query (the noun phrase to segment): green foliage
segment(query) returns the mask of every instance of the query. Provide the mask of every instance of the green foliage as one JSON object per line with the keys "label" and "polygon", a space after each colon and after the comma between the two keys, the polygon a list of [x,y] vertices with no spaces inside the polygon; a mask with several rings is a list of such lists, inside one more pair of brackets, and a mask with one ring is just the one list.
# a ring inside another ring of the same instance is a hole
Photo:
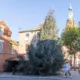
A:
{"label": "green foliage", "polygon": [[57,30],[55,18],[53,16],[53,10],[51,10],[48,14],[43,25],[42,30],[41,28],[40,40],[57,40],[58,39],[58,35]]}
{"label": "green foliage", "polygon": [[61,37],[62,37],[63,44],[67,46],[69,51],[69,54],[73,54],[74,56],[74,67],[75,65],[75,57],[76,59],[75,55],[77,51],[80,51],[80,29],[76,27],[73,26],[72,28],[70,27],[66,27],[64,31],[63,32]]}
{"label": "green foliage", "polygon": [[80,30],[80,20],[78,23],[78,27]]}
{"label": "green foliage", "polygon": [[11,40],[10,39],[10,43],[13,45],[18,45],[17,41]]}
{"label": "green foliage", "polygon": [[62,37],[63,44],[67,46],[70,50],[70,53],[74,54],[75,53],[79,50],[80,50],[80,43],[79,45],[80,41],[80,32],[78,28],[77,27],[69,28],[71,27],[66,27],[66,28],[63,32],[61,37]]}
{"label": "green foliage", "polygon": [[60,47],[57,42],[58,38],[56,26],[55,19],[53,18],[53,14],[51,10],[45,20],[44,25],[43,23],[43,28],[41,30],[40,36],[40,40],[38,42],[36,46],[35,47],[32,43],[29,49],[28,56],[29,54],[29,60],[32,67],[31,68],[32,74],[43,75],[51,75],[56,74],[62,67],[64,59],[63,61],[63,55],[62,55]]}
{"label": "green foliage", "polygon": [[31,46],[28,55],[29,53],[29,59],[32,66],[32,72],[33,74],[42,75],[52,75],[57,73],[57,71],[59,71],[62,67],[63,63],[64,59],[63,61],[63,56],[61,52],[60,46],[58,46],[57,42],[53,40],[42,40],[38,42],[37,47],[36,49],[32,44]]}
{"label": "green foliage", "polygon": [[57,43],[58,41],[58,45],[62,46],[62,42],[61,38],[58,38]]}

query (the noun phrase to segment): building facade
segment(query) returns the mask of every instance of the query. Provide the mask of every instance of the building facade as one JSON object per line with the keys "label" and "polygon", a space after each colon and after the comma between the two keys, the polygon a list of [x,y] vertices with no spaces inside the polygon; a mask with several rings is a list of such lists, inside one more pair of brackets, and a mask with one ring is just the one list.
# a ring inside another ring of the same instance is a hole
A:
{"label": "building facade", "polygon": [[14,55],[11,54],[12,46],[10,43],[11,37],[12,32],[11,31],[4,21],[1,21],[0,24],[0,71],[4,71],[4,66],[5,60],[6,60],[12,57],[15,57],[17,55],[13,54]]}
{"label": "building facade", "polygon": [[[37,28],[35,29],[23,31],[19,31],[19,54],[26,54],[28,50],[30,45],[33,44],[35,45],[33,46],[36,46],[36,42],[37,44],[39,38],[40,28]],[[27,55],[26,56],[27,58]]]}
{"label": "building facade", "polygon": [[76,23],[74,17],[73,11],[71,3],[70,2],[70,6],[68,10],[69,11],[68,14],[68,19],[66,23],[66,26],[72,27],[76,27]]}

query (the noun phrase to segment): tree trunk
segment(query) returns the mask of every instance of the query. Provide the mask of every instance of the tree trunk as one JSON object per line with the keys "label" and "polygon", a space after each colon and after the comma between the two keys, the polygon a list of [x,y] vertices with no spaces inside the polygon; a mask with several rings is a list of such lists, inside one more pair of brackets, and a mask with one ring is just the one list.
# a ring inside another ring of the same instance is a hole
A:
{"label": "tree trunk", "polygon": [[74,52],[74,72],[76,70],[75,67],[76,67],[75,64],[75,57],[76,59],[75,54]]}

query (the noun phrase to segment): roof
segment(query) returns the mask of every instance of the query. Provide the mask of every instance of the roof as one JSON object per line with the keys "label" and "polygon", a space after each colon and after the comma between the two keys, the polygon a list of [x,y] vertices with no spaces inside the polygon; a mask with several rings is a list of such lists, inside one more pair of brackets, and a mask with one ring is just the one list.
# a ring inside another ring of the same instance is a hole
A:
{"label": "roof", "polygon": [[10,31],[11,33],[11,31],[4,21],[0,21],[0,25],[4,26],[4,28]]}
{"label": "roof", "polygon": [[43,24],[40,24],[38,27],[30,30],[27,30],[19,31],[19,33],[29,32],[40,31],[43,26]]}
{"label": "roof", "polygon": [[19,33],[29,32],[40,31],[40,29],[36,29],[38,30],[27,30],[19,31]]}

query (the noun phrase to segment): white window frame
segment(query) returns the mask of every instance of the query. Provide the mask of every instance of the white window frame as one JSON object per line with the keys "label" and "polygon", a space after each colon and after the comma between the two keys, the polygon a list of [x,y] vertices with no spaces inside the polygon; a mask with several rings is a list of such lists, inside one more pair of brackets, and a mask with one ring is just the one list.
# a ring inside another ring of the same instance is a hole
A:
{"label": "white window frame", "polygon": [[0,36],[3,36],[4,32],[4,27],[0,26]]}
{"label": "white window frame", "polygon": [[14,54],[14,49],[12,49],[11,52],[11,54]]}
{"label": "white window frame", "polygon": [[0,43],[2,47],[2,51],[1,49],[0,53],[3,53],[3,44],[4,40],[0,40]]}

